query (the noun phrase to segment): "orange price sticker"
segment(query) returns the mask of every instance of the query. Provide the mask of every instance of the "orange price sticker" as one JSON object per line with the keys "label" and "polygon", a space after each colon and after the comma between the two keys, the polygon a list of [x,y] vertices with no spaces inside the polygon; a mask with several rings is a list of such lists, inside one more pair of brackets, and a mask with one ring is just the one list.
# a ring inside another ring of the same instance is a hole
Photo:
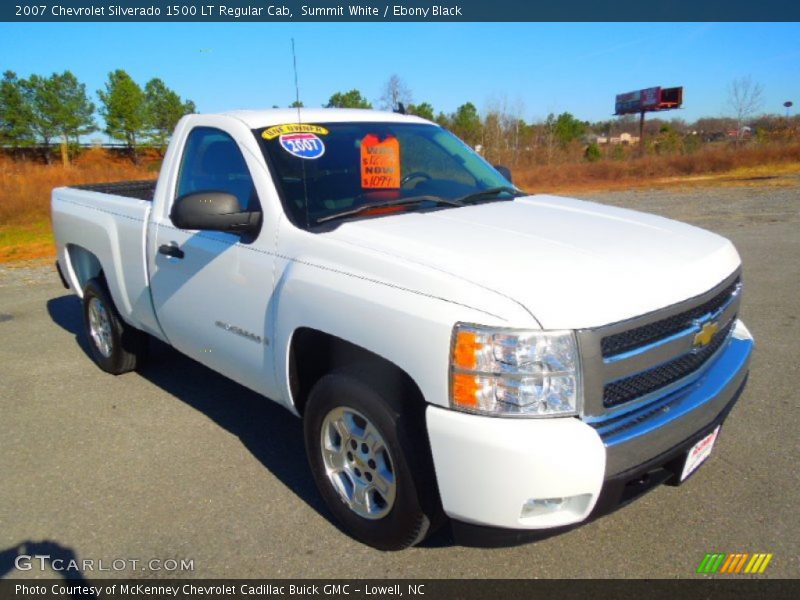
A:
{"label": "orange price sticker", "polygon": [[390,136],[381,141],[375,134],[369,134],[363,138],[361,145],[361,173],[362,189],[400,189],[400,152],[399,141],[394,137]]}

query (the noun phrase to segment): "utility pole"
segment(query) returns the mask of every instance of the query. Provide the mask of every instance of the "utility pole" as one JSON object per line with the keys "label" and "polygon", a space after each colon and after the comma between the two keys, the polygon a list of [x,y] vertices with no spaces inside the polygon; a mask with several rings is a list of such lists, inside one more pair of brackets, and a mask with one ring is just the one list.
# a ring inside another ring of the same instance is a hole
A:
{"label": "utility pole", "polygon": [[640,156],[644,156],[645,152],[644,141],[644,132],[645,112],[643,109],[640,113],[639,126],[639,152]]}

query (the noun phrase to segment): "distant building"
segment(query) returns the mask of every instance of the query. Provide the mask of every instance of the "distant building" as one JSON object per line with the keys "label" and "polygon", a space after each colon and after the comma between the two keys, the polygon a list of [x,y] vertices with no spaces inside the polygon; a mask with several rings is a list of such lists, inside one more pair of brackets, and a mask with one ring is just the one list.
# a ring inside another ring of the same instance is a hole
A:
{"label": "distant building", "polygon": [[639,143],[640,139],[639,137],[626,132],[616,136],[609,137],[605,136],[598,136],[596,140],[598,145],[606,144],[617,145],[631,145]]}

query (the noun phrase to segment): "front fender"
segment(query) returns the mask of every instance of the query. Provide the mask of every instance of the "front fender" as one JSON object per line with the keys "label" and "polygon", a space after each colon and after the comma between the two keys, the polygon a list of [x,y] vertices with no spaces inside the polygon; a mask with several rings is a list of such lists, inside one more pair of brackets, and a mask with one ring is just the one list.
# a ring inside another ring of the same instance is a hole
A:
{"label": "front fender", "polygon": [[276,379],[282,387],[282,397],[287,407],[297,413],[289,383],[289,351],[293,334],[300,328],[315,329],[355,344],[389,361],[405,371],[419,387],[428,403],[448,406],[448,385],[449,351],[453,324],[458,321],[479,322],[489,325],[509,325],[504,319],[483,311],[366,277],[351,274],[303,261],[289,261],[276,285],[274,311],[276,353],[275,357]]}

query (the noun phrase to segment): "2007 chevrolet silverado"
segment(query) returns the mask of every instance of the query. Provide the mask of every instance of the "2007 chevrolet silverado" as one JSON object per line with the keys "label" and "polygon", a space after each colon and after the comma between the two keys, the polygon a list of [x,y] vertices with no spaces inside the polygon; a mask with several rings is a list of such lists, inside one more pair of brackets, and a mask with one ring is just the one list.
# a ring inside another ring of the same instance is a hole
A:
{"label": "2007 chevrolet silverado", "polygon": [[61,279],[82,298],[85,328],[95,362],[114,375],[137,368],[151,336],[282,405],[303,419],[306,450],[313,478],[331,511],[353,537],[384,550],[414,545],[449,517],[458,536],[495,540],[570,526],[604,514],[660,483],[681,483],[708,457],[722,423],[744,388],[754,341],[739,317],[741,260],[730,242],[716,234],[651,215],[555,196],[525,194],[512,184],[507,169],[495,168],[444,129],[417,117],[371,111],[300,109],[185,116],[176,127],[157,182],[133,182],[55,189],[51,200]]}

